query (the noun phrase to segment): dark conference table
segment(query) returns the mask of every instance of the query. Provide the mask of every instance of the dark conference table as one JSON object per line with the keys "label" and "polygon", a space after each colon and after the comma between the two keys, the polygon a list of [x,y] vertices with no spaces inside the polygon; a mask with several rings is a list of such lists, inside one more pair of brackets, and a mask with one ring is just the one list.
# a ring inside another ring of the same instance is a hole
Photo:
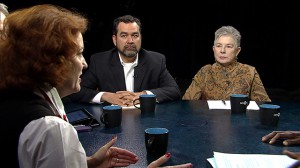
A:
{"label": "dark conference table", "polygon": [[[282,154],[283,149],[300,152],[300,147],[294,146],[286,147],[266,144],[261,142],[261,137],[266,134],[274,130],[300,130],[300,102],[272,102],[281,106],[279,123],[277,127],[269,127],[260,125],[258,114],[259,110],[249,110],[245,113],[241,114],[231,114],[231,110],[210,110],[206,101],[180,101],[168,102],[157,105],[154,115],[143,115],[138,109],[130,110],[123,110],[122,126],[115,128],[107,128],[102,124],[96,127],[90,132],[83,132],[79,133],[79,138],[87,154],[90,155],[97,151],[102,146],[112,139],[114,135],[118,135],[118,140],[114,146],[127,149],[137,154],[140,159],[135,165],[129,167],[146,167],[151,160],[147,157],[144,140],[144,129],[151,127],[163,127],[169,129],[169,138],[168,151],[172,155],[170,160],[164,165],[172,165],[190,162],[197,168],[210,167],[206,159],[212,157],[214,151],[228,153],[251,154]],[[67,112],[79,108],[85,108],[98,120],[102,112],[101,105],[89,104],[77,104],[70,102],[66,102],[65,107]]]}

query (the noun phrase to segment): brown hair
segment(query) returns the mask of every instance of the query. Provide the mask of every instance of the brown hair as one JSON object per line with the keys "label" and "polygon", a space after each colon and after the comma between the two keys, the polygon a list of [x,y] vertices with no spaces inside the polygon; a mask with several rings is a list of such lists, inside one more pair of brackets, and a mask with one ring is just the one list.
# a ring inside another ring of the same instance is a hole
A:
{"label": "brown hair", "polygon": [[4,29],[1,35],[0,44],[0,89],[12,87],[27,89],[34,89],[42,85],[47,82],[54,86],[61,84],[66,78],[67,73],[72,70],[72,65],[71,60],[79,50],[79,46],[76,42],[76,35],[81,32],[82,33],[86,32],[88,22],[86,18],[78,13],[56,6],[44,4],[46,5],[37,5],[29,8],[18,10],[8,15],[4,24]]}

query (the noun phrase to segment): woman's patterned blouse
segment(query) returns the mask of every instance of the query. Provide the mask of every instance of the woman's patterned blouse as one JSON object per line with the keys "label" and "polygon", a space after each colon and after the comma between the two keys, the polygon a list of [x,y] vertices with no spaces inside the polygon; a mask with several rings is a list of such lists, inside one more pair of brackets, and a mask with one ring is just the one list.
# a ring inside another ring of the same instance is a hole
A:
{"label": "woman's patterned blouse", "polygon": [[194,77],[191,84],[186,91],[182,99],[185,100],[229,100],[231,94],[248,94],[251,100],[256,101],[271,102],[271,101],[266,91],[260,78],[258,73],[255,68],[249,65],[240,63],[239,62],[235,62],[230,65],[225,67],[218,63],[214,63],[213,65],[206,65],[200,69]]}

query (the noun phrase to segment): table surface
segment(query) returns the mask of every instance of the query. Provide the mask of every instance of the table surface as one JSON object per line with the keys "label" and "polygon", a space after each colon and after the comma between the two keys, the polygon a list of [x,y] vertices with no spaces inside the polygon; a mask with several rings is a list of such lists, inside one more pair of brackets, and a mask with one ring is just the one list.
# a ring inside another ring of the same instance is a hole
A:
{"label": "table surface", "polygon": [[[214,151],[228,153],[251,154],[281,154],[284,149],[300,152],[300,148],[296,146],[291,146],[287,147],[271,145],[261,142],[261,137],[266,134],[274,130],[299,130],[300,126],[299,122],[300,120],[300,102],[272,102],[281,106],[279,123],[277,127],[267,127],[260,124],[258,116],[259,110],[249,110],[245,113],[241,114],[231,114],[231,110],[210,110],[206,101],[187,101],[177,100],[179,101],[168,102],[156,105],[156,110],[152,115],[142,114],[139,109],[129,110],[123,110],[122,123],[120,127],[114,128],[107,128],[102,124],[96,127],[90,132],[85,132],[79,133],[79,138],[87,154],[91,155],[116,135],[119,136],[115,146],[127,149],[137,154],[140,159],[135,165],[129,167],[146,167],[152,159],[147,157],[144,140],[144,129],[151,127],[163,127],[169,129],[169,138],[168,151],[172,156],[170,160],[164,165],[172,165],[190,162],[197,168],[210,167],[206,159],[212,157]],[[94,104],[85,104],[66,102],[65,105],[66,112],[81,108],[86,108],[98,121],[102,112],[102,106]]]}

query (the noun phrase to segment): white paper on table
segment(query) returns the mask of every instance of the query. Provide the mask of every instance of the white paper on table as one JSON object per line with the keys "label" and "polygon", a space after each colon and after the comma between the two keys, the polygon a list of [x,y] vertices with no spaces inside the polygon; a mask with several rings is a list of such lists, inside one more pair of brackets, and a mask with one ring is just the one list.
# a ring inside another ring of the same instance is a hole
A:
{"label": "white paper on table", "polygon": [[[222,101],[223,100],[207,100],[207,102],[210,110],[211,109],[231,109],[230,101],[228,100],[225,101],[225,105]],[[259,108],[256,102],[254,101],[250,101],[249,105],[247,107],[248,110],[259,110]]]}
{"label": "white paper on table", "polygon": [[[134,106],[130,106],[126,107],[127,106],[122,106],[122,109],[138,109]],[[140,104],[135,105],[138,107],[140,107]]]}
{"label": "white paper on table", "polygon": [[223,100],[207,100],[207,102],[210,110],[211,109],[231,109],[230,102],[231,101],[225,101],[225,105],[222,101]]}
{"label": "white paper on table", "polygon": [[273,168],[284,168],[290,166],[297,161],[297,160],[289,158],[288,156],[284,155],[278,155],[258,154],[232,154],[226,153],[214,152],[214,158],[210,158],[210,163],[213,162],[216,164],[211,166],[216,166],[213,168],[229,168],[227,167],[234,168],[264,168],[268,167]]}
{"label": "white paper on table", "polygon": [[259,110],[259,108],[256,102],[254,101],[250,101],[249,106],[248,104],[247,109],[252,110]]}
{"label": "white paper on table", "polygon": [[211,165],[213,168],[217,168],[216,161],[215,163],[215,158],[207,158],[207,160]]}

